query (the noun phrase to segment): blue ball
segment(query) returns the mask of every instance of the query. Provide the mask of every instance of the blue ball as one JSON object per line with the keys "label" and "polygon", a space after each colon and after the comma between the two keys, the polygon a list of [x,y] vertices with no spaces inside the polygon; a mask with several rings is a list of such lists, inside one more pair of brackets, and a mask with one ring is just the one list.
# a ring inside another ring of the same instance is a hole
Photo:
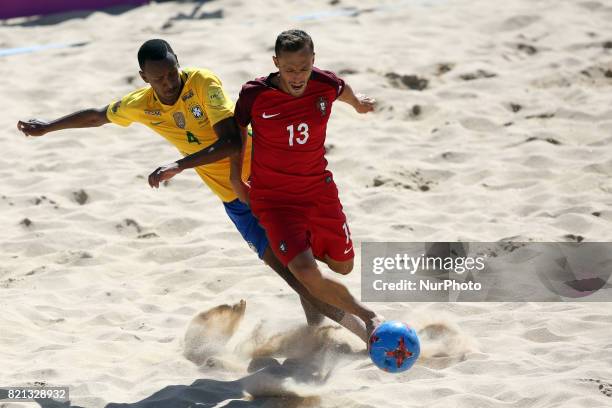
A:
{"label": "blue ball", "polygon": [[374,330],[369,339],[369,354],[371,359],[376,366],[385,371],[393,373],[402,372],[411,368],[418,358],[420,353],[420,343],[415,330],[404,323],[397,321],[385,321]]}

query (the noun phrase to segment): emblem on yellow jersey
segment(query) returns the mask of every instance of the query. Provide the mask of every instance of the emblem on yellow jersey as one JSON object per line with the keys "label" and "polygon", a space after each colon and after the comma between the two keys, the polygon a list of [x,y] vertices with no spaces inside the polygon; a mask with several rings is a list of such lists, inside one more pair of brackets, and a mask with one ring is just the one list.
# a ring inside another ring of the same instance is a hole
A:
{"label": "emblem on yellow jersey", "polygon": [[189,90],[186,94],[182,96],[182,100],[185,101],[188,99],[192,98],[194,94],[193,91],[194,90]]}
{"label": "emblem on yellow jersey", "polygon": [[186,125],[186,121],[184,116],[182,112],[175,112],[173,115],[174,120],[178,128],[184,129]]}
{"label": "emblem on yellow jersey", "polygon": [[207,94],[208,92],[208,98],[210,105],[215,106],[219,106],[224,104],[225,102],[225,97],[222,88],[215,86],[209,86],[208,89]]}
{"label": "emblem on yellow jersey", "polygon": [[196,119],[198,119],[202,118],[203,114],[203,112],[202,108],[198,105],[194,105],[190,107],[190,110],[193,115]]}
{"label": "emblem on yellow jersey", "polygon": [[114,114],[116,114],[121,104],[121,100],[119,100],[112,105],[111,110]]}

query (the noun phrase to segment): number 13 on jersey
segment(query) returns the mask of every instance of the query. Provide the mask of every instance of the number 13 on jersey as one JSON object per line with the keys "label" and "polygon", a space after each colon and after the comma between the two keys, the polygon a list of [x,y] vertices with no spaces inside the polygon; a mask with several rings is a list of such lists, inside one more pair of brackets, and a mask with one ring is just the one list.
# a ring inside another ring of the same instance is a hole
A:
{"label": "number 13 on jersey", "polygon": [[294,124],[287,126],[287,129],[289,133],[289,146],[294,146],[294,140],[299,144],[305,144],[308,139],[309,135],[308,131],[309,129],[307,123],[300,123],[297,127],[297,132],[299,132],[299,136],[295,136]]}

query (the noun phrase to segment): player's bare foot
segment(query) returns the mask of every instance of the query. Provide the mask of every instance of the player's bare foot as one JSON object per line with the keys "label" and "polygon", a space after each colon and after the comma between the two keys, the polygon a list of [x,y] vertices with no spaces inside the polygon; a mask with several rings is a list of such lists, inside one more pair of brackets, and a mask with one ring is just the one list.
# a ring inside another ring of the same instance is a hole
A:
{"label": "player's bare foot", "polygon": [[[368,321],[366,323],[366,331],[368,340],[373,332],[378,326],[384,322],[384,318],[380,315],[376,315]],[[368,346],[369,348],[369,341],[366,342]]]}

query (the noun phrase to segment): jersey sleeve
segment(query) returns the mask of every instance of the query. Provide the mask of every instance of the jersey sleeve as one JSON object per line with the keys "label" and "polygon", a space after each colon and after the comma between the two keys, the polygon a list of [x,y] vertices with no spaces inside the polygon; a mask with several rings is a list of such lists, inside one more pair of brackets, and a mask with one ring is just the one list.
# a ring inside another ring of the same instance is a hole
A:
{"label": "jersey sleeve", "polygon": [[128,126],[135,121],[134,113],[132,109],[131,110],[128,103],[130,95],[126,95],[121,99],[112,102],[108,106],[106,113],[107,118],[113,123],[117,124],[124,127]]}
{"label": "jersey sleeve", "polygon": [[259,78],[255,80],[250,81],[243,85],[239,95],[235,110],[235,117],[239,125],[246,128],[252,121],[252,108],[258,95],[266,89],[263,78]]}
{"label": "jersey sleeve", "polygon": [[196,91],[200,97],[204,107],[205,112],[212,126],[221,121],[234,115],[234,106],[232,101],[227,95],[220,80],[214,75],[211,73],[206,75],[202,74],[195,85]]}
{"label": "jersey sleeve", "polygon": [[328,84],[334,88],[336,93],[336,99],[341,95],[344,90],[345,86],[345,82],[342,78],[338,77],[335,73],[331,71],[321,70],[317,68],[313,68],[314,72],[319,75],[320,80]]}
{"label": "jersey sleeve", "polygon": [[236,104],[235,112],[235,116],[236,120],[240,126],[245,127],[249,125],[251,121],[251,117],[250,106],[245,90],[246,84],[241,90],[238,100]]}

